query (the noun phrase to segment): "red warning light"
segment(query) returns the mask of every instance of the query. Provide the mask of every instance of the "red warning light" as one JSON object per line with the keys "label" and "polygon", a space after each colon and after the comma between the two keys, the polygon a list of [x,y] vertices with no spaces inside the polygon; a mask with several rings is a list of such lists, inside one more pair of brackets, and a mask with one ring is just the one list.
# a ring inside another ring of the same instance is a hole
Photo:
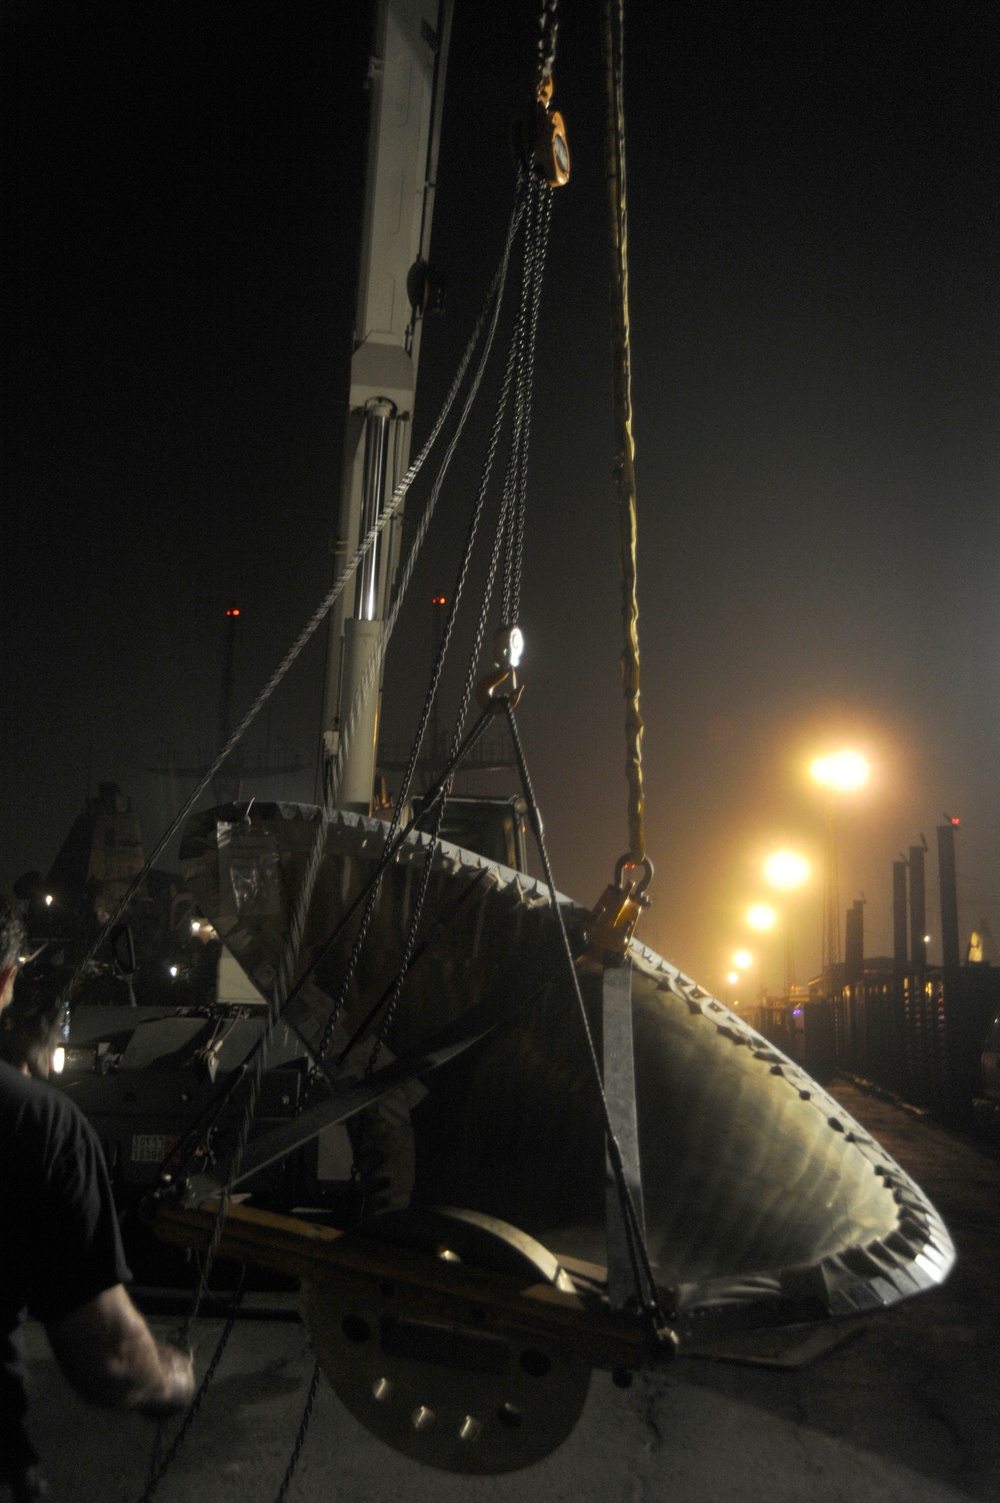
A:
{"label": "red warning light", "polygon": [[950,824],[954,827],[959,827],[961,822],[960,817],[954,816],[949,816],[949,820]]}
{"label": "red warning light", "polygon": [[239,617],[241,613],[239,608],[235,607],[229,607],[226,611],[226,617]]}
{"label": "red warning light", "polygon": [[439,606],[443,606],[447,605],[447,598],[442,595],[437,595],[432,598],[432,605]]}

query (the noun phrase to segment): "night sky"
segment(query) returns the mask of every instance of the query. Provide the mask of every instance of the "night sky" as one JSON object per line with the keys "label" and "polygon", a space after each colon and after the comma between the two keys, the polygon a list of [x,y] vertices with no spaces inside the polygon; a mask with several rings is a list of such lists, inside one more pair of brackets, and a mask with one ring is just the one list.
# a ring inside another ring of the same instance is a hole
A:
{"label": "night sky", "polygon": [[[891,862],[950,813],[958,815],[961,937],[986,918],[1000,946],[998,472],[997,116],[1000,10],[983,3],[630,6],[625,40],[647,840],[657,871],[641,938],[718,990],[768,849],[791,842],[820,864],[823,808],[805,768],[817,752],[852,743],[874,762],[872,785],[842,809],[841,906],[865,894],[867,952],[891,951]],[[148,768],[208,753],[217,732],[226,604],[241,604],[236,707],[247,705],[324,592],[331,574],[363,169],[368,7],[249,4],[190,7],[13,3],[4,9],[4,718],[0,885],[50,863],[89,790],[116,779],[137,804],[148,846],[172,814],[171,785]],[[626,845],[602,146],[603,108],[598,0],[562,0],[555,102],[568,121],[574,176],[557,198],[543,307],[522,624],[529,646],[520,720],[561,888],[592,903]],[[506,132],[532,84],[534,5],[457,2],[432,256],[449,278],[448,311],[425,326],[415,436],[427,431],[496,263],[514,186]],[[429,595],[449,591],[459,529],[482,454],[470,444],[442,505],[453,526],[421,566],[386,681],[386,737],[409,735],[430,650]],[[314,756],[325,643],[316,641],[250,738],[269,757]],[[819,963],[820,891],[814,880],[792,912],[799,980]],[[939,958],[935,854],[929,865],[930,957]],[[272,791],[311,797],[306,773]],[[779,947],[772,940],[766,974],[779,984]]]}

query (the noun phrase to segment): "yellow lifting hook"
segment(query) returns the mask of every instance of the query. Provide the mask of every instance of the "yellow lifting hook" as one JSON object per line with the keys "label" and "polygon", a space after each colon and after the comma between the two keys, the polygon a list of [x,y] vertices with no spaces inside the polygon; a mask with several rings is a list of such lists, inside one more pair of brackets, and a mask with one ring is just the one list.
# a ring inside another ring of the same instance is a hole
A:
{"label": "yellow lifting hook", "polygon": [[587,959],[606,965],[616,965],[623,962],[642,911],[652,901],[644,895],[653,875],[653,866],[648,858],[636,862],[629,853],[616,862],[614,883],[608,885],[584,923],[584,938],[587,944]]}

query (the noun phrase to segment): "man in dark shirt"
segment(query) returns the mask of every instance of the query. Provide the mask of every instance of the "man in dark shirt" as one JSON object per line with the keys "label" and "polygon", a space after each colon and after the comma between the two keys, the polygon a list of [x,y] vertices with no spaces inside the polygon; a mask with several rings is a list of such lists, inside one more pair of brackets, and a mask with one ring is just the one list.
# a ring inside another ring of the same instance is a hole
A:
{"label": "man in dark shirt", "polygon": [[[26,1401],[17,1332],[25,1309],[45,1326],[55,1357],[81,1396],[99,1405],[135,1410],[157,1418],[186,1408],[194,1392],[191,1360],[171,1345],[156,1341],[123,1287],[129,1278],[103,1156],[96,1135],[72,1101],[0,1059],[0,1503],[26,1503],[46,1496],[34,1452],[24,1428]],[[0,899],[0,1014],[10,1001],[24,935],[20,921],[6,900]]]}

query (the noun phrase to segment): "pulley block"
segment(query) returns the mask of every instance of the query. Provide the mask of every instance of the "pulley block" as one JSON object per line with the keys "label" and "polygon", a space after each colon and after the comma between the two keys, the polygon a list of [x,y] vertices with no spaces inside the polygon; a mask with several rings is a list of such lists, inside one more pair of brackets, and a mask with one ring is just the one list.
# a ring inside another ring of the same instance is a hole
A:
{"label": "pulley block", "polygon": [[[509,702],[512,709],[518,705],[524,685],[518,683],[517,672],[524,650],[523,634],[517,625],[500,627],[494,634],[493,645],[494,670],[483,677],[476,689],[476,699],[481,709],[501,712]],[[506,693],[500,692],[506,685]]]}
{"label": "pulley block", "polygon": [[564,186],[570,178],[570,157],[566,128],[562,115],[551,107],[553,85],[552,76],[548,75],[539,79],[528,119],[515,122],[513,129],[513,141],[516,154],[526,169],[534,173],[554,188]]}
{"label": "pulley block", "polygon": [[532,163],[535,170],[553,188],[563,186],[570,180],[570,159],[565,125],[561,113],[536,104],[534,116],[534,138],[532,152]]}

